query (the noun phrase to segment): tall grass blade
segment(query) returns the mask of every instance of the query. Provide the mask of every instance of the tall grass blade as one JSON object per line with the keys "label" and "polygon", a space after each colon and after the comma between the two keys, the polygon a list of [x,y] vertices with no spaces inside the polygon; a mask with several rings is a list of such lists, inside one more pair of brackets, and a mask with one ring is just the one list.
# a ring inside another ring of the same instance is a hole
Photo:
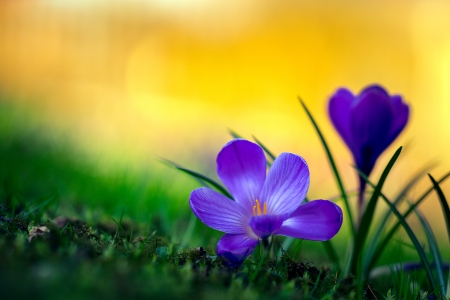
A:
{"label": "tall grass blade", "polygon": [[122,228],[121,223],[123,218],[124,212],[125,207],[123,207],[119,221],[118,223],[112,216],[112,218],[113,222],[117,225],[115,234],[112,240],[112,244],[110,245],[114,245],[115,240],[118,235],[119,231],[120,228],[121,230],[125,232],[126,231]]}
{"label": "tall grass blade", "polygon": [[[47,211],[50,206],[56,202],[58,196],[56,193],[50,195],[41,197],[27,204],[25,211],[23,212],[25,216],[31,216],[33,213],[35,221],[39,221],[44,213],[46,211]],[[21,198],[16,198],[19,199]]]}
{"label": "tall grass blade", "polygon": [[[328,256],[336,268],[340,271],[340,259],[331,241],[323,241],[322,244]],[[278,252],[278,256],[280,256],[283,250],[287,251],[295,240],[297,240],[291,237],[286,237],[281,246],[281,248]]]}
{"label": "tall grass blade", "polygon": [[[381,197],[389,207],[397,218],[403,227],[414,246],[421,260],[421,262],[426,272],[427,276],[434,291],[438,291],[437,290],[430,265],[427,260],[426,255],[420,243],[410,227],[407,223],[405,219],[393,204],[384,194],[380,192]],[[366,181],[366,183],[375,188],[375,185],[368,179],[366,175],[359,171],[360,176]]]}
{"label": "tall grass blade", "polygon": [[234,131],[232,129],[228,129],[228,130],[230,134],[233,138],[238,139],[243,138],[242,136],[238,134]]}
{"label": "tall grass blade", "polygon": [[278,251],[278,256],[282,255],[281,254],[281,249],[286,250],[284,251],[288,251],[288,250],[292,244],[296,239],[291,237],[286,237],[283,242],[281,246],[281,248],[279,252]]}
{"label": "tall grass blade", "polygon": [[340,193],[345,205],[348,214],[349,222],[351,229],[351,233],[354,238],[356,233],[353,221],[353,216],[349,204],[348,198],[346,194],[345,189],[338,170],[333,157],[326,141],[314,118],[304,103],[301,98],[298,98],[303,108],[308,116],[316,131],[319,137],[327,155],[329,162],[334,174]]}
{"label": "tall grass blade", "polygon": [[[350,271],[356,274],[358,261],[358,257],[361,253],[371,225],[375,211],[376,205],[381,193],[382,188],[392,168],[400,154],[403,147],[399,147],[396,151],[392,157],[383,171],[371,197],[366,207],[363,215],[361,221],[354,243],[354,249],[350,266]],[[358,170],[359,174],[364,174],[359,170]],[[367,178],[365,175],[363,178]]]}
{"label": "tall grass blade", "polygon": [[204,186],[208,187],[212,187],[214,188],[224,195],[230,198],[231,199],[233,199],[232,195],[219,183],[212,179],[206,176],[194,171],[185,168],[175,163],[168,160],[164,159],[161,158],[162,162],[174,167],[179,170],[189,175],[198,181]]}
{"label": "tall grass blade", "polygon": [[[391,227],[391,228],[378,245],[372,257],[369,257],[370,261],[367,267],[367,271],[372,269],[386,247],[388,243],[392,238],[398,228],[401,226],[401,222],[398,220],[395,225]],[[420,203],[426,199],[429,194],[433,191],[434,187],[430,187],[420,198],[419,196],[418,200],[402,215],[405,220],[409,215]],[[450,177],[450,171],[440,179],[437,183],[441,183]]]}
{"label": "tall grass blade", "polygon": [[264,151],[267,155],[271,158],[272,162],[276,159],[276,157],[264,144],[253,135],[252,136],[255,141]]}
{"label": "tall grass blade", "polygon": [[197,217],[193,214],[191,214],[188,226],[183,236],[181,241],[181,245],[184,246],[188,245],[194,231],[197,220]]}
{"label": "tall grass blade", "polygon": [[436,272],[437,278],[437,282],[440,289],[442,295],[445,295],[445,287],[446,289],[445,277],[442,270],[443,262],[439,250],[436,239],[430,226],[426,219],[417,207],[414,211],[422,226],[427,237],[429,245],[434,261]]}
{"label": "tall grass blade", "polygon": [[331,260],[337,269],[340,270],[340,260],[338,255],[333,245],[329,239],[328,241],[322,242],[322,246],[323,245],[328,256]]}
{"label": "tall grass blade", "polygon": [[199,178],[210,184],[211,186],[215,188],[224,195],[230,198],[231,199],[233,199],[232,195],[220,184],[206,176],[191,170],[181,167],[176,167],[177,169],[190,175],[194,177]]}
{"label": "tall grass blade", "polygon": [[[372,257],[379,239],[380,238],[391,215],[391,210],[387,209],[382,220],[379,225],[375,233],[371,239],[368,247],[367,248],[367,252],[365,256],[364,262],[364,266],[367,267],[370,259]],[[396,206],[409,191],[417,182],[422,176],[424,176],[431,166],[427,166],[421,170],[407,183],[394,200],[393,203]]]}
{"label": "tall grass blade", "polygon": [[441,205],[445,220],[446,223],[448,236],[450,242],[450,209],[446,199],[439,185],[435,180],[429,173],[428,175],[433,184],[434,188],[436,191]]}

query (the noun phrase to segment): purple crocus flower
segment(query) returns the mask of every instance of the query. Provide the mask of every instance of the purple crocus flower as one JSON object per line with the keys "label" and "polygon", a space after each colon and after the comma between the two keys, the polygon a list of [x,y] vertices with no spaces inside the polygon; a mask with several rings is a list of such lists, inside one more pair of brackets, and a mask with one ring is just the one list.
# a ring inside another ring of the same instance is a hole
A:
{"label": "purple crocus flower", "polygon": [[310,179],[308,166],[302,157],[291,153],[283,153],[277,157],[266,177],[266,159],[263,151],[259,145],[243,139],[235,139],[226,144],[217,156],[217,168],[218,176],[234,197],[235,201],[214,190],[202,187],[194,190],[190,196],[190,205],[193,212],[202,222],[212,228],[226,233],[217,243],[217,253],[231,266],[235,267],[240,265],[253,251],[260,240],[265,240],[273,235],[281,235],[310,240],[323,241],[331,239],[340,229],[343,220],[341,208],[328,200],[317,200],[302,204],[308,191]]}
{"label": "purple crocus flower", "polygon": [[[404,128],[408,120],[409,114],[409,107],[403,101],[401,96],[397,95],[389,95],[383,87],[376,85],[366,87],[359,95],[353,95],[348,89],[342,88],[338,89],[330,99],[328,109],[329,115],[334,126],[352,153],[356,165],[365,175],[369,176],[375,164],[377,159],[386,148],[391,144]],[[360,196],[359,203],[362,205],[365,182],[360,176]]]}

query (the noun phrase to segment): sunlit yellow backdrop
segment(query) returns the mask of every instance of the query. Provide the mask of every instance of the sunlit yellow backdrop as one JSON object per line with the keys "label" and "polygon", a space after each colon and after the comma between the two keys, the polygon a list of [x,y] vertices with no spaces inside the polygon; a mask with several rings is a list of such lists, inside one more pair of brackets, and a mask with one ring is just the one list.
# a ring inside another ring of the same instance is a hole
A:
{"label": "sunlit yellow backdrop", "polygon": [[[155,156],[165,156],[192,168],[202,161],[213,163],[216,153],[229,138],[227,127],[249,138],[253,133],[275,152],[290,151],[306,156],[312,171],[311,198],[334,194],[334,183],[318,139],[298,103],[297,96],[302,97],[321,125],[345,175],[348,186],[355,186],[349,153],[329,123],[326,113],[327,98],[340,86],[345,86],[357,92],[370,83],[381,83],[392,93],[402,94],[412,109],[410,122],[402,135],[380,160],[374,174],[375,179],[388,158],[399,145],[406,145],[405,154],[392,174],[386,189],[394,192],[417,170],[432,159],[437,159],[440,165],[432,172],[438,177],[449,169],[450,123],[450,1],[349,1],[181,0],[117,1],[65,0],[61,1],[3,0],[0,4],[0,89],[12,101],[31,108],[55,130],[67,133],[87,149],[108,155],[113,153],[132,161],[150,161]],[[429,209],[437,205],[437,201],[430,201]]]}

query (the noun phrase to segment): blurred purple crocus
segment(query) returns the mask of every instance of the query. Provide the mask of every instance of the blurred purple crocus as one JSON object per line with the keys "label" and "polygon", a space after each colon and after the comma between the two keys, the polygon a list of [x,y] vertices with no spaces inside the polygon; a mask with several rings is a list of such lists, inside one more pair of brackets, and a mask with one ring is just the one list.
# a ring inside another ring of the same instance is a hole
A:
{"label": "blurred purple crocus", "polygon": [[235,139],[226,144],[217,156],[217,168],[218,176],[234,197],[235,201],[212,189],[202,187],[194,190],[190,196],[190,205],[193,212],[202,222],[212,228],[226,233],[217,243],[217,253],[232,267],[236,267],[242,264],[246,257],[252,253],[260,240],[267,240],[270,236],[279,235],[311,240],[322,241],[329,240],[339,231],[343,220],[341,208],[328,200],[317,200],[302,204],[308,191],[310,179],[308,166],[302,157],[291,153],[283,153],[277,157],[266,177],[266,159],[263,151],[259,145],[243,139]]}
{"label": "blurred purple crocus", "polygon": [[[383,87],[376,85],[366,87],[359,95],[353,95],[348,89],[342,88],[338,89],[330,99],[328,107],[329,115],[334,126],[352,153],[356,165],[365,175],[369,176],[375,164],[377,159],[386,148],[391,144],[404,128],[407,123],[409,115],[409,109],[408,105],[404,103],[401,96],[397,95],[389,95]],[[361,208],[363,200],[363,196],[365,188],[365,182],[359,175],[360,183],[360,188],[359,207]]]}

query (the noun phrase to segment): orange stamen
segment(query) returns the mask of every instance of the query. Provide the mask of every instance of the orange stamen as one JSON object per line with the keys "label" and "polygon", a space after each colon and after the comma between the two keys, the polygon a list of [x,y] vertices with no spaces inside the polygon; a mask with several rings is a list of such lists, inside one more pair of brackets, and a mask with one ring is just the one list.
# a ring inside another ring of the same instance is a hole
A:
{"label": "orange stamen", "polygon": [[263,209],[261,209],[261,204],[258,199],[255,200],[256,204],[257,205],[253,206],[253,215],[255,216],[259,216],[265,214],[267,214],[267,206],[266,202],[264,202],[263,207]]}
{"label": "orange stamen", "polygon": [[256,198],[256,205],[258,217],[260,215],[262,215],[262,212],[260,203]]}

